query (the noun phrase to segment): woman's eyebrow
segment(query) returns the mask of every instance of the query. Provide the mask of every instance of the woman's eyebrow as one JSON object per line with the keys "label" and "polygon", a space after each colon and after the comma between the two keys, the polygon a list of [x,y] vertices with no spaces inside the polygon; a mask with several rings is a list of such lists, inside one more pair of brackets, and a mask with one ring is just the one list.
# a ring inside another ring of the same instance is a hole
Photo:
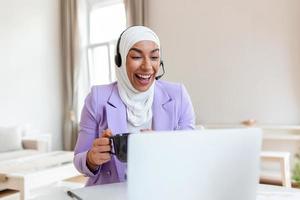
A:
{"label": "woman's eyebrow", "polygon": [[143,51],[137,48],[134,47],[130,48],[129,52],[130,51],[135,51],[139,53],[143,53],[141,52]]}
{"label": "woman's eyebrow", "polygon": [[153,53],[160,50],[158,49],[160,48],[157,48],[151,51],[151,53]]}
{"label": "woman's eyebrow", "polygon": [[[129,52],[130,51],[132,50],[137,52],[139,53],[142,53],[143,51],[137,48],[134,47],[130,48]],[[158,51],[159,51],[159,48],[158,48],[151,50],[151,53]]]}

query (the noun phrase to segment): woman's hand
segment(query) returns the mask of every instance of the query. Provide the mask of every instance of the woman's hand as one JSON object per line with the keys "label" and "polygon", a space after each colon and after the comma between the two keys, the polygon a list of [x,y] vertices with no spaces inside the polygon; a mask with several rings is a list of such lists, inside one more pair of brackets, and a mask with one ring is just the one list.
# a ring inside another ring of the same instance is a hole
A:
{"label": "woman's hand", "polygon": [[87,164],[89,169],[93,171],[97,170],[98,167],[103,164],[109,161],[110,161],[111,157],[110,153],[111,149],[109,138],[111,135],[112,137],[112,133],[110,129],[107,129],[102,132],[102,137],[94,140],[92,148],[88,151],[87,156]]}

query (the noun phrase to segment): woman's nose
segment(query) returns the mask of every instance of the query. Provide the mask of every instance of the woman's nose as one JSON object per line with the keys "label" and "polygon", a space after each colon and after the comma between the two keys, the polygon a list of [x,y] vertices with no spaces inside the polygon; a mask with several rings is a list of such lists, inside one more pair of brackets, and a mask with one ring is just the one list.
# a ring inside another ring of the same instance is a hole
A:
{"label": "woman's nose", "polygon": [[142,69],[147,70],[151,69],[152,67],[150,58],[145,58],[141,67]]}

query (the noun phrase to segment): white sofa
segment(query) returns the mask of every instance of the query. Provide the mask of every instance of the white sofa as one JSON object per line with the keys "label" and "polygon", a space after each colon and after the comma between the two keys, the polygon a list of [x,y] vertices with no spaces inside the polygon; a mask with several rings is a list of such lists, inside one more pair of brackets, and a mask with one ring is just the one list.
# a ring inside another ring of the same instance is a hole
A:
{"label": "white sofa", "polygon": [[[24,132],[22,127],[16,126],[9,127],[0,127],[0,168],[4,167],[8,165],[8,163],[12,163],[16,161],[16,165],[18,159],[40,154],[50,151],[51,139],[50,134],[44,134],[30,135],[24,136]],[[6,177],[0,172],[0,183],[5,181]],[[4,189],[0,186],[0,191]]]}
{"label": "white sofa", "polygon": [[43,153],[50,151],[50,147],[49,146],[50,142],[50,138],[49,136],[49,141],[38,137],[34,138],[22,138],[22,149],[6,151],[7,152],[0,152],[0,164],[1,166],[1,162],[9,160],[11,160],[23,157],[30,156],[38,154]]}
{"label": "white sofa", "polygon": [[47,152],[50,151],[51,141],[51,135],[49,134],[44,134],[28,135],[24,136],[24,133],[21,127],[0,127],[0,164],[9,160],[11,160],[19,158]]}

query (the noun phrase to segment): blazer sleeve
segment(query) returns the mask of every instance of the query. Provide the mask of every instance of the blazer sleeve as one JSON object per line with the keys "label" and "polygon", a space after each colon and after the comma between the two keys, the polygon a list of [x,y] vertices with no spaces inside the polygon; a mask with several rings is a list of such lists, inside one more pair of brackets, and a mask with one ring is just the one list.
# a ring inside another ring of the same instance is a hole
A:
{"label": "blazer sleeve", "polygon": [[92,146],[94,139],[98,137],[97,114],[96,111],[98,110],[97,107],[98,103],[97,102],[97,90],[93,87],[91,91],[86,98],[85,101],[84,105],[82,110],[80,123],[79,132],[74,152],[74,158],[73,162],[76,169],[83,174],[84,174],[90,177],[96,176],[99,172],[100,171],[99,169],[95,172],[90,171],[86,164],[87,154],[88,151]]}
{"label": "blazer sleeve", "polygon": [[181,96],[180,113],[178,125],[178,130],[191,129],[195,129],[195,115],[192,103],[189,95],[185,87],[181,83]]}

